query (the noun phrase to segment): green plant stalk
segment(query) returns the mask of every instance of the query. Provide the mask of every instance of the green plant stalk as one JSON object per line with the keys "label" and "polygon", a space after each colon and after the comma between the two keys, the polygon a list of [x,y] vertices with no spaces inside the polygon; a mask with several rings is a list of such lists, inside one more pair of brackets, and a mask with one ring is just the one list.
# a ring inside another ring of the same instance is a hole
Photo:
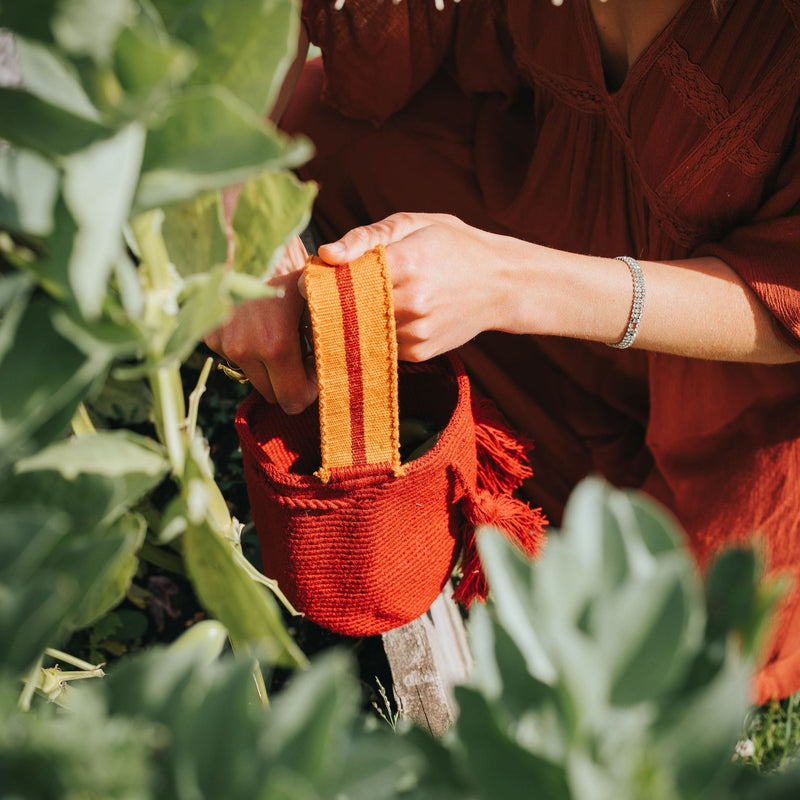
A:
{"label": "green plant stalk", "polygon": [[18,703],[19,709],[26,712],[30,710],[32,700],[38,683],[43,658],[41,655],[25,679],[24,686],[19,698]]}
{"label": "green plant stalk", "polygon": [[196,431],[200,400],[206,391],[208,378],[213,364],[213,359],[209,356],[204,364],[195,387],[189,397],[189,401],[186,428],[186,433],[190,440],[195,436]]}
{"label": "green plant stalk", "polygon": [[252,660],[252,676],[259,701],[263,707],[268,708],[270,703],[265,681],[263,675],[260,664],[249,646],[240,642],[233,636],[229,632],[228,636],[233,652],[238,655],[249,656]]}
{"label": "green plant stalk", "polygon": [[95,433],[96,429],[91,419],[84,403],[80,403],[76,412],[71,422],[71,427],[74,435],[78,436],[87,433]]}
{"label": "green plant stalk", "polygon": [[181,557],[165,551],[163,547],[156,546],[146,540],[138,554],[140,558],[147,562],[176,574],[185,575],[185,570]]}
{"label": "green plant stalk", "polygon": [[94,665],[77,657],[54,648],[46,648],[45,655],[60,661],[66,662],[72,666],[76,667],[80,670],[93,673],[97,677],[103,677],[104,673],[102,669],[103,664]]}

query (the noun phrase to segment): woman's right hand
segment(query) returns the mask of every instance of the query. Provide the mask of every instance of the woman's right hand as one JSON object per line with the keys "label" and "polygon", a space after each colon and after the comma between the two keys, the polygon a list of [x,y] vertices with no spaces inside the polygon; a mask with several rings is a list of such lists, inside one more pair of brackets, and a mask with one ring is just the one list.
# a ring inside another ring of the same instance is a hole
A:
{"label": "woman's right hand", "polygon": [[278,403],[287,414],[300,413],[316,399],[318,391],[312,356],[303,352],[300,330],[305,309],[305,302],[297,286],[307,257],[305,248],[299,237],[294,237],[267,284],[279,290],[279,296],[244,302],[236,308],[226,324],[210,332],[205,339],[207,345],[248,377],[254,387],[269,402]]}

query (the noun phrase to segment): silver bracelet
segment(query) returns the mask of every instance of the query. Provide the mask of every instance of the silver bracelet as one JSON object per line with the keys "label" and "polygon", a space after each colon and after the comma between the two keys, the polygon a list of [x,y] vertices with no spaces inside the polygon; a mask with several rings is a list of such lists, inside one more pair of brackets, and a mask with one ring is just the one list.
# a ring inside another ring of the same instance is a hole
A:
{"label": "silver bracelet", "polygon": [[622,349],[630,348],[637,336],[643,312],[645,296],[645,281],[640,265],[634,258],[627,256],[618,256],[617,259],[625,262],[630,271],[633,282],[633,300],[628,323],[625,333],[621,340],[616,343],[606,343],[611,347]]}

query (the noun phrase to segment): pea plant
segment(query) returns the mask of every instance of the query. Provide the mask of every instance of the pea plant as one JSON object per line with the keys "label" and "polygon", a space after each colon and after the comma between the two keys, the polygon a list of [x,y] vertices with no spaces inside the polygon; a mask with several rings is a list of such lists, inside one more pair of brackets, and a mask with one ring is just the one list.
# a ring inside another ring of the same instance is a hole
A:
{"label": "pea plant", "polygon": [[[116,0],[44,0],[30,4],[0,4],[0,24],[13,32],[23,86],[0,89],[0,135],[8,144],[0,153],[0,249],[5,265],[0,282],[0,460],[3,527],[20,548],[14,558],[37,559],[39,580],[22,584],[20,597],[36,622],[8,633],[5,657],[29,670],[24,701],[47,680],[36,660],[53,641],[96,620],[125,595],[144,545],[179,551],[201,603],[227,627],[234,647],[285,665],[299,666],[305,659],[287,634],[270,590],[281,593],[241,555],[240,530],[214,480],[206,443],[197,427],[197,411],[211,364],[207,363],[186,403],[179,367],[209,329],[224,320],[235,302],[265,295],[264,280],[276,251],[306,222],[315,187],[299,183],[287,169],[303,161],[311,151],[307,142],[289,139],[264,121],[292,56],[300,18],[291,0],[241,2],[233,15],[225,3]],[[109,392],[145,396],[154,436],[119,427],[97,412]],[[227,241],[222,223],[220,189],[237,181],[245,184],[232,229],[244,242],[231,269],[226,268]],[[141,507],[149,491],[166,484],[171,495],[162,518],[147,524]]]}
{"label": "pea plant", "polygon": [[[790,771],[769,781],[743,772],[731,758],[747,707],[747,681],[778,587],[759,582],[757,558],[749,549],[725,554],[701,582],[673,521],[641,497],[589,481],[576,490],[561,534],[552,533],[543,561],[532,565],[487,530],[480,541],[495,599],[470,615],[475,668],[469,685],[457,689],[460,718],[440,741],[399,721],[395,730],[363,710],[351,654],[335,649],[309,663],[287,631],[280,590],[242,554],[241,530],[218,485],[197,416],[212,365],[206,361],[187,392],[185,364],[206,332],[223,321],[237,301],[266,296],[264,279],[285,242],[306,224],[316,188],[299,182],[289,170],[311,155],[307,141],[287,138],[264,120],[294,54],[300,13],[294,0],[0,0],[0,27],[12,33],[22,81],[0,92],[0,798],[231,798],[529,798],[770,798],[795,797],[799,778]],[[108,670],[69,651],[69,636],[98,622],[126,596],[142,559],[182,566],[207,617],[171,643],[123,658]],[[244,185],[231,225],[238,244],[230,265],[219,191],[232,184]],[[267,699],[262,668],[279,666],[295,673],[287,686]]]}

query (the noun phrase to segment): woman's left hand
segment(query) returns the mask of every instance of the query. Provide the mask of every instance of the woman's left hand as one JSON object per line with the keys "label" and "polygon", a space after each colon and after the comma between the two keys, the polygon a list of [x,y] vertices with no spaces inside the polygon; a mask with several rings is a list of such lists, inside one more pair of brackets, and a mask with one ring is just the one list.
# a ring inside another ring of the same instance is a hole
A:
{"label": "woman's left hand", "polygon": [[321,258],[333,265],[351,262],[380,243],[385,246],[392,279],[399,358],[408,361],[424,361],[462,345],[484,330],[508,330],[511,259],[520,241],[479,230],[450,215],[421,213],[399,213],[374,224],[353,229],[336,242],[322,246],[319,252]]}

